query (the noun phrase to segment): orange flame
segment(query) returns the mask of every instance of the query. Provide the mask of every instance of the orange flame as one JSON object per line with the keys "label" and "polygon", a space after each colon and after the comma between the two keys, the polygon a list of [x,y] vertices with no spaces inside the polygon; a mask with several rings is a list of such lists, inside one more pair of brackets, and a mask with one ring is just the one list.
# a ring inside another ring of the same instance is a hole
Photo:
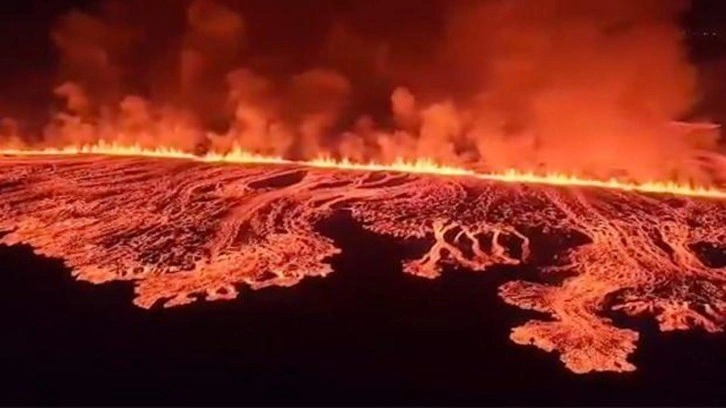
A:
{"label": "orange flame", "polygon": [[357,163],[346,159],[340,160],[328,158],[320,158],[308,161],[295,161],[273,156],[261,155],[234,148],[229,153],[219,153],[211,152],[204,155],[198,155],[173,148],[160,147],[156,148],[146,148],[139,145],[123,145],[101,141],[96,144],[58,148],[28,149],[0,149],[0,155],[11,156],[52,156],[97,155],[178,159],[215,163],[298,165],[317,168],[357,171],[381,171],[433,175],[468,177],[499,182],[599,188],[626,191],[684,196],[726,199],[726,191],[717,188],[682,184],[666,181],[656,181],[641,183],[626,182],[615,179],[603,180],[590,179],[559,173],[539,174],[514,170],[496,173],[482,173],[468,169],[443,165],[428,159],[421,159],[410,161],[399,159],[389,163]]}

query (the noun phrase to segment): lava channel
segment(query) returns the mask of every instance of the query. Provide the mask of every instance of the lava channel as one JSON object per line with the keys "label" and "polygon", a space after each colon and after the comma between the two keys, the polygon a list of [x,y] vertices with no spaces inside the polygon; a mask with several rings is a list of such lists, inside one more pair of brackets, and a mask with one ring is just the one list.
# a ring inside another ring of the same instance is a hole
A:
{"label": "lava channel", "polygon": [[307,277],[331,274],[330,259],[341,250],[315,228],[318,223],[339,211],[346,211],[367,230],[404,240],[423,239],[429,242],[428,250],[402,262],[403,272],[426,278],[436,278],[449,266],[481,271],[495,265],[532,266],[551,279],[510,281],[499,288],[499,296],[510,305],[542,313],[542,320],[532,320],[512,330],[510,337],[514,342],[558,353],[562,362],[575,373],[635,370],[628,357],[636,349],[637,331],[616,327],[608,317],[613,313],[654,316],[663,331],[699,328],[711,332],[722,331],[726,317],[726,270],[721,259],[726,251],[726,200],[582,186],[510,183],[474,177],[439,177],[432,175],[361,171],[290,164],[227,165],[200,160],[170,160],[146,157],[106,157],[92,156],[6,157],[0,160],[0,231],[6,231],[0,242],[7,245],[27,243],[42,255],[64,259],[76,278],[98,284],[118,280],[133,282],[135,292],[134,303],[142,308],[179,306],[199,300],[236,299],[240,287],[292,286]]}

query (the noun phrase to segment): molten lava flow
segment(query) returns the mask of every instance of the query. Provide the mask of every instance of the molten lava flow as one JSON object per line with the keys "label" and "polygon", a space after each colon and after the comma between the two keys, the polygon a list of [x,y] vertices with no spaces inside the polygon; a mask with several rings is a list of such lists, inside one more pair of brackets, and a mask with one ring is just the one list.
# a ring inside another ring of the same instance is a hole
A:
{"label": "molten lava flow", "polygon": [[699,197],[726,198],[726,192],[712,187],[693,186],[661,181],[638,183],[623,182],[616,179],[604,180],[587,179],[569,175],[554,173],[541,175],[510,170],[502,173],[479,173],[465,168],[446,166],[427,159],[412,161],[398,160],[391,163],[355,163],[346,159],[340,160],[325,158],[299,162],[247,152],[236,148],[225,154],[211,152],[200,156],[177,149],[160,147],[151,149],[138,146],[128,146],[101,142],[95,145],[73,146],[62,148],[49,148],[37,150],[23,149],[0,149],[0,155],[17,156],[62,156],[86,154],[195,160],[210,163],[279,164],[290,164],[329,169],[360,171],[381,171],[448,176],[462,176],[500,182],[542,184],[549,185],[600,188],[651,193]]}
{"label": "molten lava flow", "polygon": [[[315,227],[338,211],[346,211],[367,230],[404,240],[425,239],[431,246],[416,258],[402,261],[403,272],[434,279],[448,267],[460,266],[479,272],[495,265],[534,267],[541,272],[539,280],[507,282],[498,289],[504,302],[547,315],[545,320],[532,320],[512,330],[512,341],[559,353],[561,361],[574,372],[635,370],[627,358],[636,349],[637,331],[616,327],[606,313],[655,316],[662,330],[704,329],[710,332],[721,331],[726,323],[726,267],[722,264],[726,247],[726,200],[640,193],[645,191],[723,198],[721,191],[657,185],[649,187],[566,178],[528,176],[519,174],[486,175],[428,164],[363,165],[328,161],[299,163],[238,153],[198,157],[178,151],[97,146],[88,148],[30,152],[4,152],[13,156],[0,159],[0,231],[8,232],[0,240],[4,244],[28,243],[40,254],[64,259],[77,278],[97,283],[120,280],[133,282],[136,305],[147,309],[159,303],[168,308],[199,300],[235,299],[242,284],[257,289],[269,286],[292,286],[307,277],[330,274],[329,258],[343,250]],[[267,163],[259,166],[222,166],[218,162]],[[121,157],[76,154],[80,152],[114,154]],[[417,172],[468,177],[437,177]],[[170,156],[187,160],[162,160]]]}

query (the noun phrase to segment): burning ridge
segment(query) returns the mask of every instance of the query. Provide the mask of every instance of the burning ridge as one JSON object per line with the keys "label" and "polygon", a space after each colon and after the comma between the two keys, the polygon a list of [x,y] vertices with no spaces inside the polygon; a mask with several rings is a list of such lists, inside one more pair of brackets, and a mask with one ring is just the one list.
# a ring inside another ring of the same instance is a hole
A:
{"label": "burning ridge", "polygon": [[[481,272],[494,265],[531,266],[540,270],[541,281],[510,281],[499,288],[499,296],[509,304],[543,314],[511,331],[512,341],[558,353],[562,362],[574,372],[635,370],[628,357],[636,349],[637,331],[616,327],[607,316],[611,313],[654,316],[663,331],[697,329],[720,332],[726,322],[726,269],[708,254],[726,252],[726,203],[717,189],[708,197],[690,197],[673,190],[659,191],[598,185],[551,178],[532,185],[522,175],[484,175],[446,167],[358,165],[325,161],[300,163],[248,155],[196,156],[170,150],[126,150],[113,146],[97,146],[83,149],[27,152],[6,151],[0,162],[0,230],[8,231],[0,244],[30,243],[38,253],[64,259],[77,278],[95,283],[122,280],[134,283],[136,305],[147,309],[159,303],[166,308],[203,300],[235,299],[242,284],[256,290],[270,286],[292,286],[307,277],[324,276],[333,271],[327,261],[342,250],[316,229],[317,223],[338,211],[347,211],[366,229],[403,240],[426,239],[431,246],[423,253],[402,263],[403,272],[434,279],[449,267],[459,266]],[[116,154],[120,157],[101,157],[97,153]],[[229,166],[223,161],[251,164]],[[438,177],[443,174],[472,177]],[[163,156],[189,160],[165,160]]]}

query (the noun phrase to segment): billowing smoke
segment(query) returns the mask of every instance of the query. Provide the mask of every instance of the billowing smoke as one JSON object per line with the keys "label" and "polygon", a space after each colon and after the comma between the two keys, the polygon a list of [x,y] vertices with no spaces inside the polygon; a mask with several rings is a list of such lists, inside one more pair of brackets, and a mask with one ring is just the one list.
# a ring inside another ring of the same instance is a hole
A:
{"label": "billowing smoke", "polygon": [[[687,61],[676,17],[688,6],[684,1],[661,1],[653,0],[596,2],[571,0],[538,0],[534,1],[497,1],[481,2],[459,8],[449,21],[444,53],[457,78],[477,90],[476,96],[467,103],[472,119],[464,137],[486,161],[501,166],[529,167],[534,165],[568,171],[609,172],[626,171],[637,178],[672,177],[674,172],[695,168],[692,164],[694,149],[708,148],[716,138],[698,138],[669,123],[688,113],[695,100],[695,71]],[[452,116],[452,123],[461,120]]]}
{"label": "billowing smoke", "polygon": [[[60,55],[56,97],[65,104],[44,131],[43,142],[50,145],[112,141],[141,144],[148,147],[167,146],[197,151],[224,151],[237,147],[256,152],[304,159],[324,155],[365,161],[428,158],[446,163],[496,170],[509,168],[643,179],[710,179],[701,159],[716,149],[717,131],[674,124],[688,114],[698,99],[696,71],[687,60],[678,20],[689,4],[678,0],[503,0],[418,2],[397,0],[384,3],[347,1],[330,10],[229,0],[131,0],[108,2],[94,12],[70,12],[59,19],[50,36]],[[6,125],[2,132],[13,132],[14,126]]]}

